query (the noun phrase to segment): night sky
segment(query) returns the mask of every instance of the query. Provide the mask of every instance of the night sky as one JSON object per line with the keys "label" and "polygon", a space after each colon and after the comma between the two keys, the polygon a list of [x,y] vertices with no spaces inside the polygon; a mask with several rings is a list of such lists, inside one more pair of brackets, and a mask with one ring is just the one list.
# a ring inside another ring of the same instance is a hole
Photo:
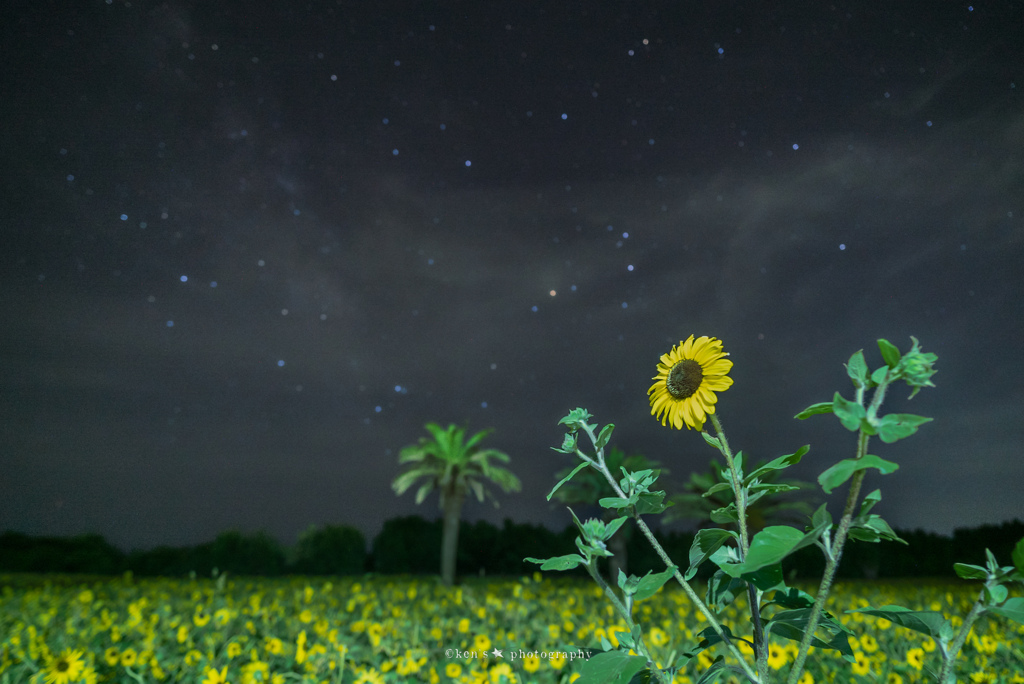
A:
{"label": "night sky", "polygon": [[436,494],[421,506],[390,491],[400,449],[424,435],[427,420],[496,430],[484,444],[507,452],[524,491],[464,508],[465,519],[541,523],[559,531],[571,522],[565,507],[544,501],[558,470],[575,463],[549,447],[562,444],[558,419],[578,405],[617,425],[613,445],[663,461],[679,484],[716,455],[696,433],[666,429],[651,416],[646,394],[659,357],[690,334],[720,337],[735,366],[717,407],[732,445],[757,461],[812,446],[796,475],[809,479],[854,452],[855,438],[831,416],[792,420],[808,404],[854,394],[842,364],[859,348],[878,367],[877,337],[907,349],[912,335],[939,358],[934,384],[908,403],[905,385],[891,392],[885,409],[935,417],[912,438],[869,450],[902,466],[893,476],[868,475],[865,491],[882,487],[881,513],[896,527],[939,531],[1023,517],[1024,369],[1024,5],[1006,0],[980,3],[502,2],[167,2],[88,0],[5,4],[0,65],[0,231],[0,527],[40,536],[97,532],[124,549],[201,543],[226,530],[265,530],[289,545],[311,524],[353,524],[371,540],[388,517],[438,514]]}

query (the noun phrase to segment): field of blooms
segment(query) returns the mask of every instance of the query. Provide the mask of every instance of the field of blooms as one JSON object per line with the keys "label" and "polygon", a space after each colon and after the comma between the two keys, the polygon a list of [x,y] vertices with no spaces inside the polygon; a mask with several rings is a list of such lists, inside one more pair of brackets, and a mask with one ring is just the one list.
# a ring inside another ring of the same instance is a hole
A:
{"label": "field of blooms", "polygon": [[[470,580],[449,590],[426,578],[394,577],[247,579],[84,579],[76,576],[0,575],[0,684],[92,682],[186,682],[190,684],[446,682],[574,682],[582,649],[599,647],[602,635],[615,644],[617,627],[607,602],[589,581],[535,576],[500,580]],[[903,584],[851,583],[836,586],[830,607],[855,633],[856,665],[849,665],[831,653],[815,653],[803,682],[883,682],[890,684],[932,682],[940,660],[931,639],[868,616],[842,615],[845,610],[894,603],[963,616],[975,598],[972,586],[909,582]],[[1024,628],[1010,621],[981,620],[961,654],[958,682],[1024,683]],[[667,662],[705,626],[680,591],[669,586],[635,608],[656,656]],[[769,664],[785,673],[796,646],[786,642],[773,644]],[[725,620],[738,635],[749,631],[738,621],[745,612],[741,604],[724,610]],[[676,682],[696,681],[693,668]]]}

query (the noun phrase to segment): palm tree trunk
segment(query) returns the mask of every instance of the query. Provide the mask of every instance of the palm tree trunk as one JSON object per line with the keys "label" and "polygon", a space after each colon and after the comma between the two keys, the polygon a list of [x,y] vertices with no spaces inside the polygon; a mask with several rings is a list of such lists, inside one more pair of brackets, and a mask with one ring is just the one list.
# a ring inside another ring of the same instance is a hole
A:
{"label": "palm tree trunk", "polygon": [[455,578],[460,518],[464,497],[464,492],[457,492],[444,497],[443,507],[443,527],[441,557],[441,574],[442,582],[447,586],[452,586]]}

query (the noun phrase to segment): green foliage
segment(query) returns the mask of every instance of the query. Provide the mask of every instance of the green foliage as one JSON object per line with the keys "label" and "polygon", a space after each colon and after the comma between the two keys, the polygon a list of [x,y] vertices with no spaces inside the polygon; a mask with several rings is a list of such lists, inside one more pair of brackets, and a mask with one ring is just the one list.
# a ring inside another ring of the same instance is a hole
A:
{"label": "green foliage", "polygon": [[384,573],[418,573],[435,572],[440,560],[440,554],[442,525],[440,520],[429,522],[418,516],[406,516],[390,519],[385,522],[381,531],[374,539],[372,545],[372,567],[374,571]]}
{"label": "green foliage", "polygon": [[323,575],[338,575],[364,573],[367,559],[366,541],[362,533],[354,528],[342,525],[321,527],[312,526],[300,535],[295,552],[296,557],[293,570],[302,574]]}
{"label": "green foliage", "polygon": [[[788,492],[804,490],[806,485],[776,479],[782,471],[800,462],[810,447],[756,466],[746,474],[743,452],[733,453],[716,414],[708,415],[717,435],[701,432],[705,442],[721,454],[723,463],[713,462],[711,473],[691,475],[689,492],[666,500],[665,492],[653,490],[660,473],[654,468],[610,467],[605,450],[613,430],[611,423],[598,431],[587,409],[576,408],[558,422],[568,429],[559,452],[575,455],[581,462],[570,471],[563,471],[549,498],[561,491],[563,500],[587,500],[576,493],[585,490],[616,516],[611,522],[592,519],[583,524],[569,509],[579,531],[576,541],[580,553],[545,559],[527,558],[544,569],[563,570],[583,566],[602,589],[628,630],[617,650],[604,643],[606,653],[593,657],[584,669],[587,682],[671,681],[676,671],[705,649],[721,647],[740,663],[729,666],[720,654],[697,680],[709,683],[728,673],[757,684],[771,683],[775,673],[768,663],[768,644],[773,637],[799,642],[798,656],[788,674],[788,684],[798,682],[810,647],[835,651],[848,662],[856,662],[848,637],[853,633],[824,608],[847,541],[903,541],[879,515],[871,512],[882,496],[877,489],[860,500],[860,489],[869,470],[888,475],[899,468],[897,463],[866,452],[871,436],[889,445],[912,435],[931,418],[908,414],[879,413],[888,388],[900,380],[912,388],[911,398],[923,387],[932,387],[936,355],[922,352],[915,337],[911,349],[905,354],[884,338],[877,341],[884,365],[871,372],[862,350],[852,354],[845,368],[854,386],[853,400],[834,392],[832,401],[813,404],[796,416],[799,420],[830,413],[858,437],[855,456],[827,467],[817,479],[826,495],[849,482],[846,505],[837,523],[822,504],[802,527],[775,524],[751,529],[751,514],[755,504]],[[862,611],[931,635],[939,641],[943,658],[940,684],[952,682],[952,664],[973,622],[985,612],[1013,620],[1024,619],[1024,599],[1010,598],[1004,583],[1024,580],[1024,540],[1013,549],[1014,566],[1000,566],[989,550],[985,566],[957,564],[954,569],[963,578],[984,581],[983,591],[956,636],[950,624],[929,613],[890,606]],[[686,651],[676,664],[663,670],[655,667],[640,624],[633,619],[633,603],[652,594],[674,577],[709,624],[696,647]],[[627,518],[633,519],[666,565],[665,571],[640,577],[619,572],[616,592],[598,572],[597,559],[608,554],[605,542]],[[698,510],[719,525],[735,525],[735,529],[705,528],[694,535],[684,573],[680,573],[641,516],[662,512],[673,502],[684,516]],[[824,556],[824,573],[815,597],[786,585],[782,563],[815,546]],[[754,662],[750,663],[736,647],[739,638],[713,614],[741,596],[745,596],[752,617]],[[688,584],[706,562],[717,566],[703,602]],[[580,445],[584,435],[594,447],[590,453]]]}
{"label": "green foliage", "polygon": [[77,536],[72,538],[34,537],[8,530],[0,536],[0,572],[55,572],[70,573],[117,574],[127,568],[127,558],[124,553],[109,544],[102,536],[93,534]]}
{"label": "green foliage", "polygon": [[282,574],[286,564],[285,553],[280,543],[262,531],[248,536],[236,531],[228,531],[217,536],[211,547],[211,563],[222,572],[229,572],[236,575],[251,575],[274,576]]}

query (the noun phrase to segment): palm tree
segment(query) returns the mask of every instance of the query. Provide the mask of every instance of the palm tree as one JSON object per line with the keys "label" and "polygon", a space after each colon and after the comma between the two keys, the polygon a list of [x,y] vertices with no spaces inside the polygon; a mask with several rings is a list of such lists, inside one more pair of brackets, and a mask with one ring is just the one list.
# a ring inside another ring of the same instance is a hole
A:
{"label": "palm tree", "polygon": [[[554,497],[565,504],[596,504],[602,498],[616,496],[604,475],[595,468],[589,467],[582,470],[555,492]],[[617,447],[612,447],[605,457],[605,461],[610,473],[618,481],[622,476],[621,466],[632,472],[648,469],[659,469],[662,475],[667,475],[668,471],[657,462],[639,454],[629,455]],[[617,580],[619,570],[628,574],[628,563],[627,546],[632,530],[631,524],[627,522],[609,541],[609,547],[614,556],[609,559],[609,569],[612,582]],[[621,515],[621,511],[617,509],[603,509],[603,519],[608,522]],[[556,474],[556,481],[560,481],[572,471],[570,467]]]}
{"label": "palm tree", "polygon": [[462,508],[467,491],[472,490],[480,502],[489,497],[497,508],[499,503],[480,480],[487,479],[506,492],[521,490],[521,482],[511,471],[491,463],[491,459],[505,463],[510,460],[508,454],[492,449],[483,449],[477,446],[492,430],[481,430],[465,441],[466,429],[452,424],[445,430],[435,423],[427,423],[425,427],[432,437],[421,437],[418,443],[402,449],[399,456],[399,464],[410,464],[407,470],[398,476],[392,483],[393,491],[400,496],[421,478],[426,478],[417,491],[415,501],[419,505],[435,487],[439,490],[443,522],[441,562],[441,578],[448,587],[454,583],[459,527]]}

